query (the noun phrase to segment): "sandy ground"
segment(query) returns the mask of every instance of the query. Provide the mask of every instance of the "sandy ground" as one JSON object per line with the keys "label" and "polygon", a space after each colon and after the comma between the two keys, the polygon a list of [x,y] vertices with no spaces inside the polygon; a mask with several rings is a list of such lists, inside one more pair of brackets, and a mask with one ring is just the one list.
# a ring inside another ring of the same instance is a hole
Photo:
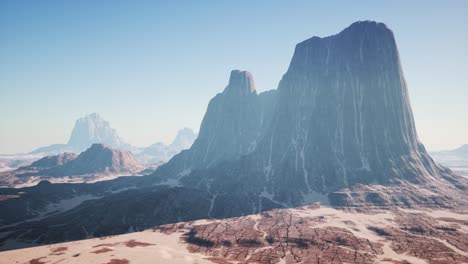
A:
{"label": "sandy ground", "polygon": [[181,263],[211,263],[200,254],[189,253],[185,246],[180,242],[180,237],[182,233],[174,233],[169,235],[163,234],[158,231],[146,231],[111,237],[83,240],[65,243],[30,248],[3,252],[0,252],[0,264],[25,263],[37,264],[48,263],[63,263],[80,264],[87,263],[92,264],[113,263],[117,264],[130,263],[172,263],[176,264]]}
{"label": "sandy ground", "polygon": [[[108,263],[112,264],[141,263],[212,263],[209,254],[205,254],[201,251],[194,253],[189,251],[190,245],[181,239],[181,235],[188,232],[191,227],[227,223],[234,224],[249,221],[254,221],[253,230],[260,231],[258,226],[262,219],[263,215],[251,215],[223,220],[211,220],[207,219],[173,225],[172,231],[166,233],[159,230],[149,230],[111,237],[100,238],[8,251],[0,252],[0,264],[17,263],[43,264],[48,263]],[[325,229],[329,227],[341,228],[351,232],[355,236],[382,245],[381,252],[376,255],[375,263],[397,263],[407,261],[414,264],[427,263],[427,259],[419,258],[404,252],[397,253],[392,248],[391,241],[384,239],[367,227],[399,228],[397,218],[398,213],[427,215],[435,219],[439,219],[439,223],[450,225],[455,221],[460,221],[459,230],[464,234],[461,239],[468,240],[468,212],[457,212],[445,210],[430,211],[416,210],[405,210],[381,211],[375,210],[370,213],[358,213],[338,210],[327,207],[302,207],[291,209],[280,209],[286,210],[293,215],[307,219],[315,219],[319,216],[322,220],[314,224],[313,228]],[[468,257],[468,253],[445,240],[436,238],[438,242],[443,244],[452,251],[462,257]],[[238,261],[228,260],[224,263],[238,263]],[[286,257],[278,263],[286,263]],[[258,250],[265,248],[263,244]]]}

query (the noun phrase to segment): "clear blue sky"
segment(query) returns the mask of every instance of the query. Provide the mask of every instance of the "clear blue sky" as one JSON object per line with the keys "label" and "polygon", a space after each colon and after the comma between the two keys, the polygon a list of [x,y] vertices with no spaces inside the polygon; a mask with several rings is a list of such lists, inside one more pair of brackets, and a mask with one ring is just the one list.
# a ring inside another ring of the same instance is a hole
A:
{"label": "clear blue sky", "polygon": [[2,0],[0,7],[0,153],[26,152],[40,146],[66,142],[76,119],[91,112],[99,112],[130,143],[143,147],[158,141],[171,142],[177,130],[185,126],[198,130],[209,100],[226,86],[230,70],[241,69],[252,71],[258,91],[274,89],[287,68],[296,43],[313,36],[327,36],[337,33],[356,20],[374,20],[386,23],[395,33],[407,81],[419,136],[429,150],[435,150],[455,147],[468,141],[468,1],[288,1],[42,1]]}

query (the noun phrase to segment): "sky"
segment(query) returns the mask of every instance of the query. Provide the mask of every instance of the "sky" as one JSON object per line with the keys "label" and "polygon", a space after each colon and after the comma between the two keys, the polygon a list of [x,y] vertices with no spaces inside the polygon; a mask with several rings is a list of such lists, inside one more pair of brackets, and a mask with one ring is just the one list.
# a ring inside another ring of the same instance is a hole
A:
{"label": "sky", "polygon": [[468,142],[468,1],[253,1],[88,1],[50,1],[2,0],[0,4],[0,153],[15,153],[28,152],[40,146],[67,142],[76,119],[92,112],[97,112],[112,125],[127,142],[137,146],[146,146],[159,141],[170,143],[179,129],[188,126],[197,132],[209,101],[227,85],[230,71],[234,69],[248,70],[253,74],[258,92],[276,88],[290,61],[296,44],[313,36],[323,37],[335,34],[358,20],[373,20],[385,23],[395,34],[407,83],[419,138],[430,151],[454,148]]}

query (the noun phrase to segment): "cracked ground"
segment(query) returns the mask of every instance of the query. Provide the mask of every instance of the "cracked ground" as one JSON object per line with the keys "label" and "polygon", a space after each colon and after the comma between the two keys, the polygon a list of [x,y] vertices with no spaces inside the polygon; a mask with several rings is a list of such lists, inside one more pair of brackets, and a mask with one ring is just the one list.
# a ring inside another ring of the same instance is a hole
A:
{"label": "cracked ground", "polygon": [[215,263],[221,264],[230,263],[397,263],[401,264],[416,263],[468,263],[468,210],[440,209],[436,210],[422,209],[382,209],[377,208],[335,209],[314,204],[309,206],[290,209],[276,209],[258,214],[220,220],[210,219],[164,225],[148,230],[126,234],[9,251],[0,252],[0,263],[29,263],[33,264],[60,263]]}
{"label": "cracked ground", "polygon": [[[468,263],[468,215],[462,213],[407,210],[370,210],[358,213],[325,208],[315,205],[294,209],[278,209],[255,215],[208,222],[200,224],[176,224],[159,227],[160,231],[167,234],[185,229],[182,239],[190,252],[203,254],[216,263]],[[453,217],[442,217],[447,214]]]}

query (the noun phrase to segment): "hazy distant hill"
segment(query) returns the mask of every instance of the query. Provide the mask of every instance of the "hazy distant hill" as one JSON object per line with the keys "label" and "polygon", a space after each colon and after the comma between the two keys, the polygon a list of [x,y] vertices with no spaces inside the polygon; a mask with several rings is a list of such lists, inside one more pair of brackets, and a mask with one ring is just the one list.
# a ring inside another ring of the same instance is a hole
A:
{"label": "hazy distant hill", "polygon": [[0,173],[0,186],[8,187],[17,186],[32,186],[43,180],[48,180],[52,182],[93,182],[117,177],[123,175],[133,175],[146,168],[135,159],[130,151],[112,149],[110,146],[102,144],[94,144],[79,155],[72,153],[66,153],[44,157],[34,162],[28,166],[21,167],[17,170]]}
{"label": "hazy distant hill", "polygon": [[79,153],[85,150],[95,143],[105,144],[115,149],[131,150],[139,162],[160,164],[167,161],[177,154],[181,151],[190,147],[196,138],[196,134],[189,128],[184,128],[179,130],[173,142],[168,146],[162,143],[157,143],[145,148],[136,147],[124,142],[120,137],[115,129],[111,127],[109,122],[105,120],[97,113],[92,113],[77,120],[73,129],[69,140],[67,144],[55,144],[38,148],[29,154],[44,155],[55,155],[67,152]]}

